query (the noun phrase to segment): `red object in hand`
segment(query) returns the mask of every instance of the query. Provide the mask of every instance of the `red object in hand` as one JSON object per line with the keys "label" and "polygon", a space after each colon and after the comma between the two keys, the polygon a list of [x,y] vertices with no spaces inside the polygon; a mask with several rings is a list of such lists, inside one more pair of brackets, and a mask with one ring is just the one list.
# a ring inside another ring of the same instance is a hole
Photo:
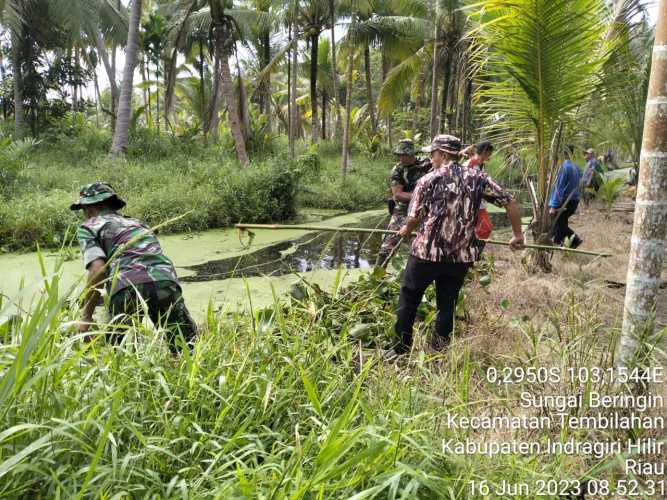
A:
{"label": "red object in hand", "polygon": [[488,211],[484,208],[480,208],[478,213],[478,217],[476,225],[476,235],[478,239],[488,239],[492,233],[493,227]]}

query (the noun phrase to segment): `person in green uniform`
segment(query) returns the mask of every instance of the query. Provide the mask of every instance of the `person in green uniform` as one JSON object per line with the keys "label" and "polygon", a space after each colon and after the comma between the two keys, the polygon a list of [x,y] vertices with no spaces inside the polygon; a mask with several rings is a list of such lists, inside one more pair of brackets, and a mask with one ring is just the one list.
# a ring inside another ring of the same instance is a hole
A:
{"label": "person in green uniform", "polygon": [[[409,139],[402,139],[397,145],[394,152],[399,161],[392,170],[390,177],[390,186],[394,203],[391,212],[391,217],[387,229],[397,231],[404,225],[413,191],[419,179],[431,170],[430,158],[417,158],[413,141]],[[376,265],[384,265],[388,257],[401,240],[401,237],[396,234],[387,234],[384,239],[376,261]]]}
{"label": "person in green uniform", "polygon": [[[167,331],[172,351],[178,351],[176,339],[180,332],[186,342],[192,342],[196,334],[196,327],[185,305],[173,263],[162,251],[159,241],[151,229],[144,222],[121,215],[117,212],[126,205],[107,182],[95,182],[81,188],[79,200],[70,206],[70,210],[82,210],[85,220],[79,227],[76,235],[82,251],[84,264],[88,272],[87,286],[83,306],[83,316],[78,330],[83,333],[88,332],[93,322],[93,313],[100,300],[100,285],[105,284],[109,298],[109,310],[113,323],[120,328],[131,322],[132,317],[143,315],[144,302],[151,321],[157,326],[164,326]],[[111,340],[118,341],[120,336],[114,333]]]}

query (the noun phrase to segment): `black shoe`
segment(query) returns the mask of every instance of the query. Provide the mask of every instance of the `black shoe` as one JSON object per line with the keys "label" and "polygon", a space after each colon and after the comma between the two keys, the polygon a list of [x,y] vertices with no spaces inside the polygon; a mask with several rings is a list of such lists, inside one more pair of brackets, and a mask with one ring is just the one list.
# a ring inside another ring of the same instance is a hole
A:
{"label": "black shoe", "polygon": [[583,239],[576,235],[574,235],[574,236],[571,243],[570,248],[575,249],[581,245],[583,243]]}

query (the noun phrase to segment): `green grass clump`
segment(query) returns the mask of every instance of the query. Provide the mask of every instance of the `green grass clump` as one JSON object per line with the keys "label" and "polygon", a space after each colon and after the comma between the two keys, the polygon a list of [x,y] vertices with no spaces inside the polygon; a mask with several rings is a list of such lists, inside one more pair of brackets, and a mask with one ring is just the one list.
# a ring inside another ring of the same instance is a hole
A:
{"label": "green grass clump", "polygon": [[240,169],[231,162],[202,161],[181,156],[159,161],[130,160],[126,163],[115,162],[105,155],[93,158],[85,164],[65,164],[57,156],[49,157],[49,152],[37,151],[20,174],[20,180],[8,198],[0,206],[0,248],[11,251],[29,249],[34,249],[35,245],[58,246],[68,231],[72,234],[81,217],[81,213],[72,213],[68,206],[75,200],[82,185],[100,180],[110,182],[127,204],[123,214],[141,219],[152,225],[189,213],[175,222],[164,228],[163,232],[186,232],[227,226],[240,221],[272,222],[287,220],[296,214],[297,173],[288,165],[267,162],[254,164],[245,169]]}
{"label": "green grass clump", "polygon": [[[494,431],[462,431],[446,426],[446,415],[518,414],[516,403],[521,386],[488,384],[483,381],[488,366],[539,366],[549,362],[557,366],[610,366],[614,342],[603,342],[595,309],[570,297],[553,314],[566,322],[539,326],[523,322],[516,331],[518,346],[497,356],[474,351],[474,339],[457,338],[446,356],[427,356],[418,351],[398,364],[384,364],[374,352],[372,339],[352,338],[361,320],[380,341],[390,330],[395,313],[392,299],[398,284],[397,277],[372,274],[344,289],[337,284],[330,293],[304,282],[296,299],[275,303],[271,308],[240,314],[215,314],[211,309],[193,351],[174,358],[153,330],[136,323],[119,347],[104,343],[105,324],[91,332],[96,339],[87,345],[76,332],[77,308],[59,295],[57,273],[44,286],[45,291],[29,310],[0,325],[0,496],[14,498],[105,498],[129,496],[135,498],[470,498],[470,480],[486,479],[490,484],[547,479],[611,478],[613,470],[591,457],[454,455],[443,452],[443,439],[508,440],[560,438],[607,439],[596,431],[573,431],[563,438],[559,428],[499,435]],[[532,389],[542,394],[575,390],[566,383],[563,387],[537,386]],[[420,332],[433,321],[428,314]]]}
{"label": "green grass clump", "polygon": [[305,183],[299,193],[298,200],[299,205],[316,208],[341,209],[353,211],[380,207],[389,196],[389,176],[394,164],[393,158],[374,160],[361,157],[354,159],[347,176],[343,180],[340,169],[340,158],[336,156],[323,157],[320,174],[309,182]]}
{"label": "green grass clump", "polygon": [[223,144],[205,147],[193,141],[139,130],[132,135],[127,161],[115,161],[108,156],[107,132],[83,127],[75,121],[53,137],[47,135],[22,153],[20,166],[12,171],[12,182],[8,183],[0,207],[0,251],[34,250],[36,244],[43,246],[58,246],[69,230],[72,235],[80,216],[67,210],[83,184],[103,180],[109,182],[128,203],[123,213],[144,220],[151,226],[193,211],[164,228],[163,232],[184,232],[226,227],[238,222],[283,222],[295,217],[297,206],[355,211],[381,206],[388,193],[388,179],[392,161],[355,159],[346,178],[341,177],[339,157],[321,154],[316,148],[305,149],[301,143],[296,161],[290,162],[285,151],[240,169]]}

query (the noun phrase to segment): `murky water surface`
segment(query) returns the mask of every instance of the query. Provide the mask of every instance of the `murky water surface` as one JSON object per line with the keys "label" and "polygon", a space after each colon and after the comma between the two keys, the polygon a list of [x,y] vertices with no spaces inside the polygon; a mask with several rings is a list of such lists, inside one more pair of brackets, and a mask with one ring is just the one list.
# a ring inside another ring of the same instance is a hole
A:
{"label": "murky water surface", "polygon": [[[244,255],[209,261],[184,268],[194,273],[180,279],[184,282],[196,282],[245,277],[268,276],[279,276],[295,272],[304,273],[319,270],[333,270],[339,267],[365,269],[372,267],[382,241],[382,235],[377,233],[320,232],[307,234],[296,239],[279,242]],[[384,226],[387,217],[378,216],[359,220],[359,227],[375,228]]]}

